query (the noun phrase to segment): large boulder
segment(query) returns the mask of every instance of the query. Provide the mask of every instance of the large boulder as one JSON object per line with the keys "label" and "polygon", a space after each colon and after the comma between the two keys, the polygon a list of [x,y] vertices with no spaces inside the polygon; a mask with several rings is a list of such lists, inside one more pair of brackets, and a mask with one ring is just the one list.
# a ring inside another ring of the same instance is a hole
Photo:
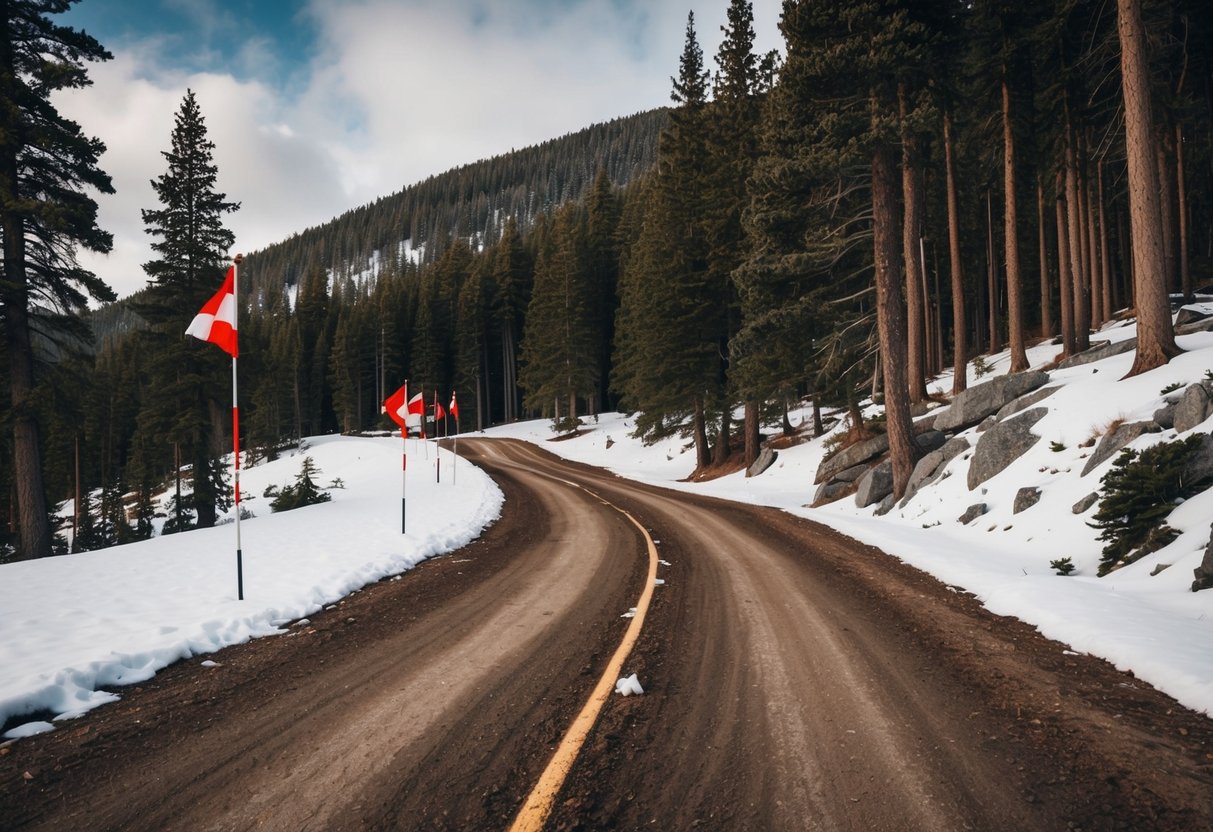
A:
{"label": "large boulder", "polygon": [[1028,486],[1020,488],[1017,492],[1013,502],[1013,508],[1012,513],[1017,514],[1035,505],[1040,500],[1042,493],[1041,488]]}
{"label": "large boulder", "polygon": [[1182,433],[1203,423],[1213,412],[1213,402],[1208,391],[1202,383],[1195,383],[1186,387],[1172,414],[1172,423],[1174,428],[1178,433]]}
{"label": "large boulder", "polygon": [[1211,535],[1210,540],[1205,550],[1201,564],[1194,571],[1194,575],[1195,579],[1190,590],[1194,592],[1213,587],[1213,529],[1211,529]]}
{"label": "large boulder", "polygon": [[855,487],[854,482],[834,481],[822,483],[815,494],[812,506],[820,506],[832,502],[841,498],[854,491]]}
{"label": "large boulder", "polygon": [[[887,434],[881,434],[869,439],[858,442],[824,459],[820,464],[813,483],[817,484],[838,478],[841,473],[874,459],[887,452],[889,448],[889,440]],[[914,423],[916,442],[925,450],[930,450],[941,445],[945,437],[936,436],[932,428],[932,420],[928,419]]]}
{"label": "large boulder", "polygon": [[1042,387],[1015,399],[1001,408],[994,417],[998,421],[1003,421],[1011,416],[1028,408],[1051,396],[1059,390],[1061,386]]}
{"label": "large boulder", "polygon": [[1201,443],[1193,454],[1189,457],[1185,470],[1185,480],[1195,483],[1213,477],[1213,434],[1204,434]]}
{"label": "large boulder", "polygon": [[956,395],[950,407],[935,418],[934,429],[945,432],[953,432],[976,425],[988,416],[993,415],[1010,402],[1044,385],[1050,377],[1044,371],[1027,371],[1022,373],[1000,376],[990,381],[968,389]]}
{"label": "large boulder", "polygon": [[961,515],[957,518],[957,522],[966,525],[987,512],[987,504],[983,502],[972,505]]}
{"label": "large boulder", "polygon": [[1056,365],[1059,370],[1087,364],[1130,351],[1136,348],[1137,340],[1134,336],[1114,343],[1101,342],[1082,352],[1065,358]]}
{"label": "large boulder", "polygon": [[874,466],[857,481],[856,502],[858,507],[863,508],[880,502],[893,492],[893,474],[891,461],[886,460]]}
{"label": "large boulder", "polygon": [[1009,420],[999,424],[982,434],[970,461],[967,484],[970,491],[1003,470],[1037,443],[1040,437],[1031,432],[1031,427],[1048,413],[1048,408],[1041,407],[1031,409]]}
{"label": "large boulder", "polygon": [[1158,425],[1152,421],[1143,422],[1123,423],[1114,430],[1106,434],[1100,441],[1094,453],[1089,458],[1080,475],[1084,477],[1131,442],[1146,433],[1158,432]]}
{"label": "large boulder", "polygon": [[970,448],[970,442],[966,437],[960,436],[948,440],[939,448],[932,450],[921,458],[916,464],[909,479],[905,495],[902,502],[903,507],[921,488],[935,481],[946,466],[952,459]]}

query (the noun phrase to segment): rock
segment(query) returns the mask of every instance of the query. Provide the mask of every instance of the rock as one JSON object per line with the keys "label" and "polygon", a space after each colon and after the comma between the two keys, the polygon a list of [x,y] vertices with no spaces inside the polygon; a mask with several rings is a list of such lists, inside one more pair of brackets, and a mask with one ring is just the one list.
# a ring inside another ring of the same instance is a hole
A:
{"label": "rock", "polygon": [[832,479],[839,472],[861,464],[882,454],[888,450],[889,442],[887,435],[881,434],[872,438],[858,442],[823,460],[820,464],[816,474],[814,482],[819,483]]}
{"label": "rock", "polygon": [[947,437],[943,432],[931,429],[915,435],[915,442],[921,451],[928,453],[940,448],[947,442]]}
{"label": "rock", "polygon": [[1134,350],[1138,341],[1133,337],[1115,343],[1103,342],[1084,351],[1071,356],[1058,363],[1057,369],[1065,369],[1092,363],[1110,357]]}
{"label": "rock", "polygon": [[993,415],[987,417],[981,422],[977,426],[975,430],[979,433],[983,433],[998,424],[998,419]]}
{"label": "rock", "polygon": [[1209,478],[1213,478],[1213,434],[1204,434],[1200,445],[1188,460],[1185,472],[1185,478],[1190,482],[1197,482]]}
{"label": "rock", "polygon": [[1085,512],[1099,500],[1099,496],[1098,492],[1092,492],[1075,503],[1072,508],[1072,514],[1081,514]]}
{"label": "rock", "polygon": [[1175,328],[1175,335],[1185,335],[1213,330],[1213,317],[1187,323]]}
{"label": "rock", "polygon": [[831,481],[850,483],[854,482],[867,472],[871,466],[866,464],[861,464],[843,470],[834,475]]}
{"label": "rock", "polygon": [[1154,412],[1152,419],[1159,427],[1164,430],[1174,427],[1174,415],[1176,408],[1176,403],[1171,402],[1166,404]]}
{"label": "rock", "polygon": [[987,505],[984,503],[979,503],[970,506],[958,519],[958,522],[966,525],[987,512]]}
{"label": "rock", "polygon": [[934,429],[946,432],[954,432],[977,424],[987,417],[994,414],[1011,401],[1044,385],[1049,379],[1048,373],[1040,371],[1029,371],[1021,373],[1000,376],[988,382],[970,388],[957,395],[949,408],[934,418]]}
{"label": "rock", "polygon": [[1182,433],[1204,422],[1213,411],[1209,393],[1202,384],[1196,383],[1188,386],[1175,406],[1173,417],[1173,427],[1178,433]]}
{"label": "rock", "polygon": [[939,474],[952,459],[970,448],[969,440],[964,437],[954,437],[946,442],[942,447],[929,452],[916,463],[908,482],[906,493],[901,504],[903,506],[916,494],[920,487],[924,487],[937,479]]}
{"label": "rock", "polygon": [[886,460],[873,467],[857,481],[856,502],[858,507],[863,508],[879,502],[892,493],[893,489],[892,461]]}
{"label": "rock", "polygon": [[746,478],[760,475],[772,465],[776,460],[778,456],[778,452],[768,447],[763,447],[760,451],[757,458],[746,471]]}
{"label": "rock", "polygon": [[1205,550],[1201,564],[1194,571],[1194,575],[1195,579],[1190,590],[1194,592],[1213,587],[1213,527],[1211,527],[1211,535],[1210,540]]}
{"label": "rock", "polygon": [[815,495],[812,505],[817,506],[829,503],[841,498],[854,491],[854,484],[851,482],[841,482],[834,481],[827,483],[823,483],[818,489]]}
{"label": "rock", "polygon": [[875,516],[883,516],[887,514],[892,510],[896,503],[895,496],[891,493],[885,497],[874,512]]}
{"label": "rock", "polygon": [[1188,307],[1183,307],[1178,310],[1173,326],[1178,327],[1211,318],[1209,314],[1199,310]]}
{"label": "rock", "polygon": [[1088,459],[1080,475],[1084,477],[1094,469],[1113,456],[1131,442],[1146,433],[1157,432],[1158,426],[1154,421],[1144,422],[1124,423],[1101,439],[1094,453]]}
{"label": "rock", "polygon": [[1015,414],[1051,396],[1059,390],[1059,386],[1043,387],[1017,398],[1000,409],[994,417],[999,421],[1003,421]]}
{"label": "rock", "polygon": [[1042,493],[1040,488],[1035,487],[1025,487],[1018,490],[1014,499],[1013,506],[1013,514],[1017,514],[1035,505],[1040,499]]}
{"label": "rock", "polygon": [[1029,429],[1048,413],[1048,408],[1038,407],[1024,412],[982,434],[969,465],[967,484],[970,491],[1003,470],[1038,442],[1040,438]]}

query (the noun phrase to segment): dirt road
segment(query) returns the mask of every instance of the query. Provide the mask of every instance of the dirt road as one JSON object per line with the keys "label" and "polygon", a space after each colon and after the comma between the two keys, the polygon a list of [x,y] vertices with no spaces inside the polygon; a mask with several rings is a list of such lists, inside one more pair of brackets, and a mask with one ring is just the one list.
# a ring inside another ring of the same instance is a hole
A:
{"label": "dirt road", "polygon": [[282,637],[263,639],[216,654],[219,668],[184,661],[77,722],[0,750],[0,829],[505,829],[510,823],[619,640],[645,577],[644,543],[635,528],[596,494],[631,512],[658,540],[663,581],[626,672],[638,672],[645,696],[611,698],[556,804],[549,829],[868,830],[1213,829],[1213,723],[1095,658],[1075,655],[1017,622],[988,615],[973,600],[870,548],[791,516],[638,486],[584,466],[569,465],[520,442],[461,442],[500,481],[507,498],[503,519],[474,545],[360,592]]}

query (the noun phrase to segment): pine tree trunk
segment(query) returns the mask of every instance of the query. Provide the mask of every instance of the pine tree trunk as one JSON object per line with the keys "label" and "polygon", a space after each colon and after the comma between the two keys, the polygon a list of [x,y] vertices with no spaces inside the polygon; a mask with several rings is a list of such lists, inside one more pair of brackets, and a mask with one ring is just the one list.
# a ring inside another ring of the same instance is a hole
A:
{"label": "pine tree trunk", "polygon": [[1074,131],[1068,127],[1066,133],[1067,139],[1065,173],[1066,212],[1067,222],[1067,244],[1069,252],[1072,298],[1074,352],[1082,352],[1089,348],[1090,319],[1089,314],[1089,297],[1086,292],[1086,276],[1082,259],[1083,237],[1081,230],[1077,165]]}
{"label": "pine tree trunk", "polygon": [[710,460],[706,431],[706,423],[703,400],[697,397],[694,402],[692,431],[694,439],[696,458],[696,468],[700,471],[708,467]]}
{"label": "pine tree trunk", "polygon": [[960,241],[958,200],[957,195],[950,113],[945,112],[943,126],[945,156],[949,249],[953,319],[953,378],[952,394],[956,395],[967,388],[967,350],[966,339],[967,323]]}
{"label": "pine tree trunk", "polygon": [[992,210],[992,193],[987,189],[987,287],[988,305],[987,309],[988,341],[987,353],[993,354],[999,351],[1001,345],[999,334],[997,310],[998,304],[997,269],[993,233]]}
{"label": "pine tree trunk", "polygon": [[1101,271],[1101,286],[1103,293],[1103,305],[1107,319],[1111,319],[1115,313],[1117,308],[1114,303],[1113,282],[1113,271],[1110,259],[1109,238],[1104,188],[1103,160],[1099,161],[1097,168],[1098,185],[1096,194],[1097,202],[1099,233],[1099,244]]}
{"label": "pine tree trunk", "polygon": [[[34,360],[28,312],[29,294],[26,280],[24,231],[22,221],[4,209],[3,234],[5,286],[2,294],[8,357],[13,448],[13,466],[12,475],[17,497],[17,559],[42,558],[52,554],[48,507],[44,491],[39,430],[33,409],[34,379]],[[15,180],[15,162],[8,166],[12,184]]]}
{"label": "pine tree trunk", "polygon": [[1164,365],[1181,351],[1175,343],[1166,280],[1157,172],[1152,146],[1150,90],[1140,0],[1118,0],[1118,30],[1121,47],[1122,80],[1123,84],[1134,285],[1138,340],[1135,361],[1127,376],[1133,376]]}
{"label": "pine tree trunk", "polygon": [[1177,121],[1175,128],[1176,181],[1178,202],[1177,223],[1179,239],[1179,264],[1181,289],[1185,302],[1192,302],[1193,292],[1189,252],[1188,205],[1185,168],[1183,127]]}
{"label": "pine tree trunk", "polygon": [[1010,353],[1010,372],[1015,373],[1027,370],[1029,366],[1025,348],[1018,238],[1018,222],[1015,180],[1015,146],[1010,107],[1010,90],[1005,79],[1005,66],[1002,86],[1004,141],[1004,239],[1006,262],[1006,277],[1008,308],[1008,338]]}
{"label": "pine tree trunk", "polygon": [[819,401],[819,395],[814,394],[812,405],[812,412],[814,437],[821,437],[825,432]]}
{"label": "pine tree trunk", "polygon": [[1057,195],[1055,203],[1056,215],[1058,261],[1059,275],[1059,308],[1061,320],[1062,352],[1064,358],[1076,353],[1076,342],[1073,307],[1074,295],[1073,288],[1072,261],[1070,257],[1064,195],[1063,175],[1059,173],[1057,179]]}
{"label": "pine tree trunk", "polygon": [[915,460],[915,450],[906,375],[906,320],[900,285],[896,230],[898,226],[894,155],[891,147],[877,147],[872,159],[872,216],[878,332],[880,345],[880,359],[883,365],[886,424],[893,473],[894,497],[899,500],[904,495]]}
{"label": "pine tree trunk", "polygon": [[903,83],[898,89],[899,114],[902,124],[902,188],[904,208],[902,230],[902,241],[908,329],[907,381],[910,401],[916,403],[926,400],[925,371],[925,299],[921,277],[923,271],[920,243],[923,232],[923,199],[919,173],[917,140],[909,134],[905,125],[906,115],[905,87]]}
{"label": "pine tree trunk", "polygon": [[716,445],[715,447],[714,464],[720,466],[727,464],[730,456],[730,439],[731,421],[727,406],[721,412],[720,421]]}
{"label": "pine tree trunk", "polygon": [[760,447],[759,403],[755,400],[747,399],[745,403],[743,431],[744,435],[744,464],[747,469],[758,459]]}
{"label": "pine tree trunk", "polygon": [[1171,156],[1171,131],[1164,126],[1160,126],[1154,144],[1158,168],[1159,201],[1166,284],[1169,292],[1176,293],[1182,291],[1175,257],[1175,179],[1170,162]]}
{"label": "pine tree trunk", "polygon": [[1084,225],[1086,231],[1084,244],[1090,277],[1090,293],[1093,329],[1099,329],[1107,319],[1106,312],[1103,307],[1102,270],[1099,260],[1097,239],[1096,218],[1092,203],[1092,183],[1086,178],[1082,192]]}
{"label": "pine tree trunk", "polygon": [[1051,305],[1051,283],[1049,273],[1048,245],[1046,227],[1045,199],[1043,181],[1038,178],[1036,191],[1037,195],[1038,255],[1039,257],[1041,310],[1040,308],[1041,331],[1042,338],[1050,338],[1054,333]]}

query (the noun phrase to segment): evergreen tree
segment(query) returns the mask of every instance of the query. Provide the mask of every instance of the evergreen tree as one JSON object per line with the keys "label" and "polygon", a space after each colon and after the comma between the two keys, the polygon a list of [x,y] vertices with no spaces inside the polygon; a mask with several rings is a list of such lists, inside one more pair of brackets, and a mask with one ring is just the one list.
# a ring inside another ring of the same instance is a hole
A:
{"label": "evergreen tree", "polygon": [[158,239],[151,245],[158,258],[143,265],[152,283],[140,310],[153,326],[146,336],[148,350],[154,357],[149,371],[153,380],[144,405],[165,435],[171,437],[191,465],[194,508],[200,528],[214,525],[218,507],[226,508],[229,503],[225,490],[222,467],[216,460],[225,449],[222,392],[229,388],[224,382],[229,365],[220,352],[188,342],[181,336],[196,311],[221,283],[227,249],[231,246],[235,236],[223,226],[223,215],[240,207],[215,190],[218,171],[213,161],[214,144],[208,138],[204,120],[193,92],[188,90],[174,121],[170,150],[162,152],[168,170],[151,183],[162,207],[141,212],[148,232]]}
{"label": "evergreen tree", "polygon": [[43,557],[52,554],[52,537],[43,474],[41,437],[34,407],[37,339],[72,329],[88,297],[103,301],[115,298],[109,287],[78,265],[73,254],[77,246],[104,253],[111,248],[111,236],[96,226],[96,203],[85,188],[112,194],[110,178],[96,166],[104,146],[57,112],[50,100],[55,91],[88,86],[85,62],[110,59],[109,53],[91,36],[51,22],[46,14],[66,11],[71,0],[10,0],[0,8],[0,176],[0,235],[3,247],[3,280],[0,284],[0,305],[12,431],[11,484],[16,496],[17,558]]}

